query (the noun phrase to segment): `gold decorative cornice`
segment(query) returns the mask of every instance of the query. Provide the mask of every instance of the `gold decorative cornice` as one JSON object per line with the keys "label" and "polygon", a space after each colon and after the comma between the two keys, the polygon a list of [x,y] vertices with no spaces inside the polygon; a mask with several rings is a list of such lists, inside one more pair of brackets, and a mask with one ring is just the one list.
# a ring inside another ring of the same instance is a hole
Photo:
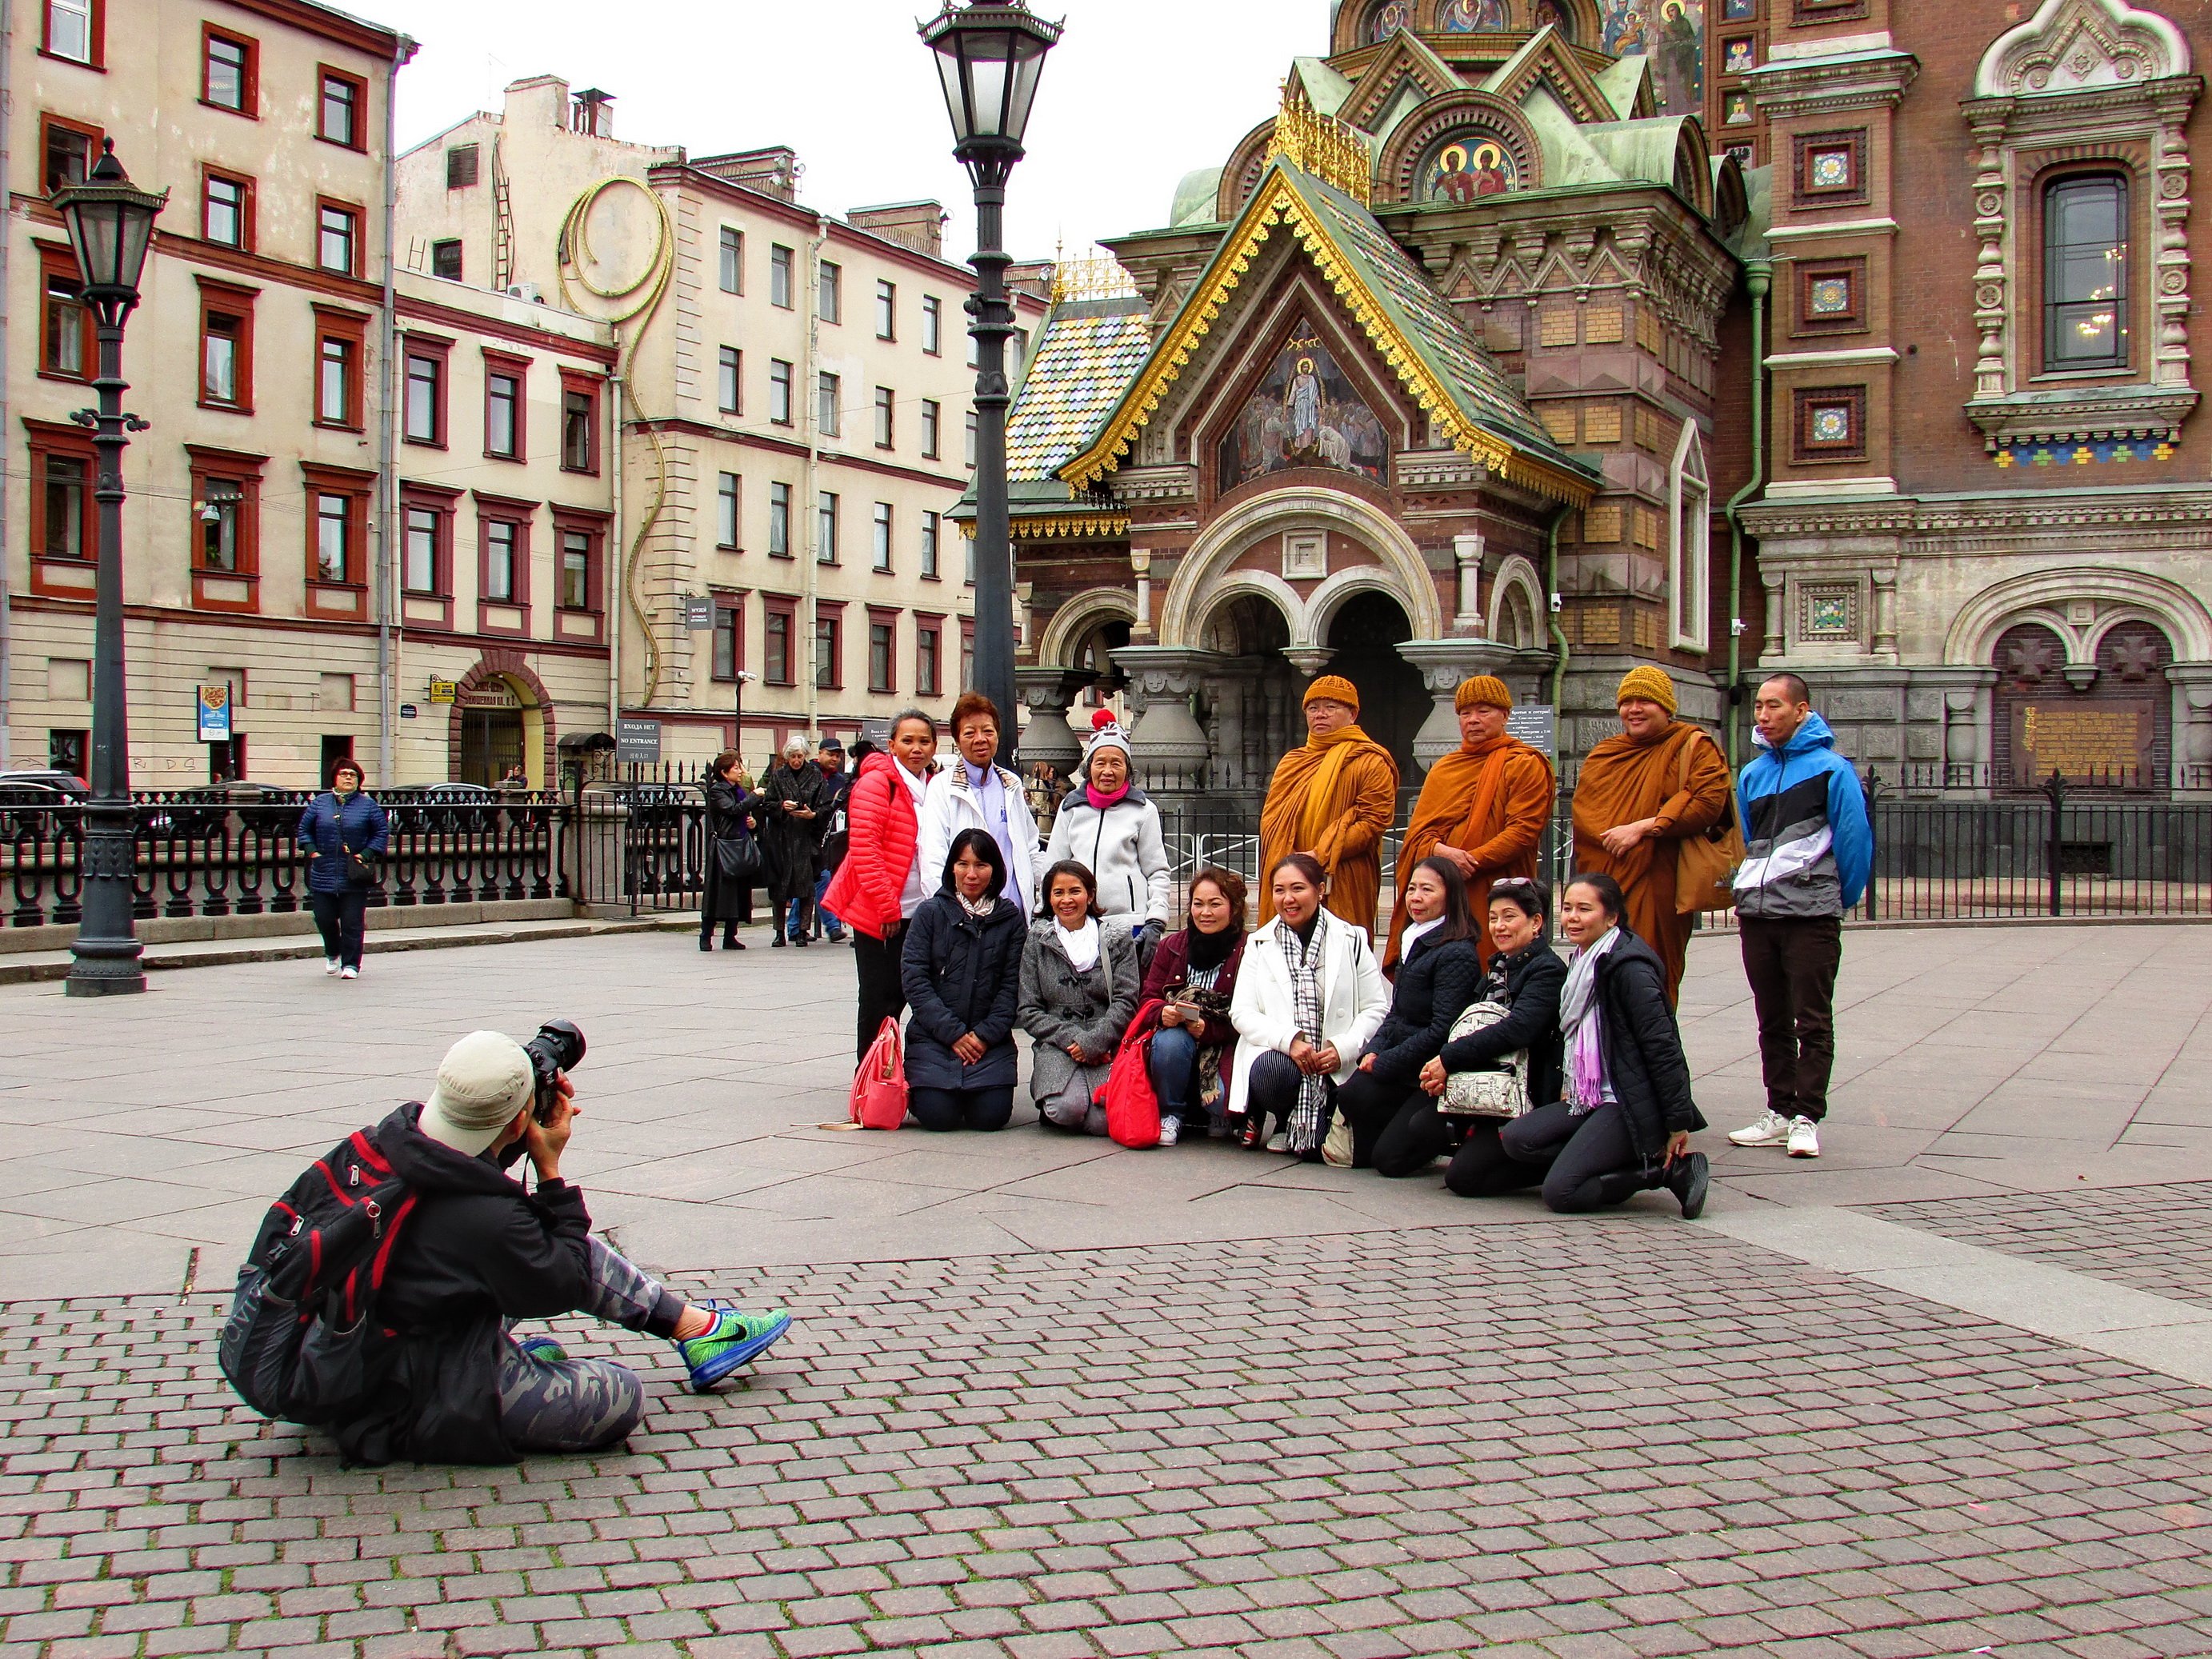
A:
{"label": "gold decorative cornice", "polygon": [[[1083,514],[1036,517],[1013,517],[1010,521],[1010,537],[1024,540],[1064,539],[1116,539],[1127,536],[1130,520],[1126,514]],[[972,520],[963,520],[958,526],[963,536],[971,540],[976,536],[976,526]]]}
{"label": "gold decorative cornice", "polygon": [[1109,254],[1091,258],[1056,263],[1049,295],[1050,302],[1135,297],[1139,293],[1133,276]]}
{"label": "gold decorative cornice", "polygon": [[1282,102],[1269,143],[1267,160],[1281,157],[1365,205],[1371,202],[1373,158],[1364,138],[1352,126],[1314,112],[1299,82],[1294,79],[1285,82]]}

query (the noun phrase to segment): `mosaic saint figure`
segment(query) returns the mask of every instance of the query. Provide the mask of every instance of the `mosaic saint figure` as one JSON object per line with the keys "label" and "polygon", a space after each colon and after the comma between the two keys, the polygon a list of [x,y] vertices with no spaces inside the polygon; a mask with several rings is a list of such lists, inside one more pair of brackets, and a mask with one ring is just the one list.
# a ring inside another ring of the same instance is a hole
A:
{"label": "mosaic saint figure", "polygon": [[1378,43],[1388,40],[1409,26],[1412,21],[1409,0],[1387,0],[1375,13],[1370,27],[1370,40]]}
{"label": "mosaic saint figure", "polygon": [[1503,32],[1510,27],[1503,0],[1450,0],[1442,12],[1441,27],[1447,33]]}

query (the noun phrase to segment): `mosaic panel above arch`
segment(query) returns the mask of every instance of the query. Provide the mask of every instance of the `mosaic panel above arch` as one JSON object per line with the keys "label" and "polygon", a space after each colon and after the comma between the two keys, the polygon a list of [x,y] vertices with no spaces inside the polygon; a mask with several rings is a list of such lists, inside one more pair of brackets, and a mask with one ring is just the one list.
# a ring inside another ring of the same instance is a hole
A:
{"label": "mosaic panel above arch", "polygon": [[1470,202],[1486,196],[1540,185],[1540,151],[1533,132],[1516,107],[1491,94],[1470,89],[1437,100],[1416,117],[1402,123],[1386,146],[1377,167],[1380,199],[1394,202]]}
{"label": "mosaic panel above arch", "polygon": [[1503,33],[1513,27],[1505,0],[1440,0],[1436,26],[1440,32],[1449,33]]}
{"label": "mosaic panel above arch", "polygon": [[1324,467],[1356,473],[1380,484],[1389,482],[1389,444],[1382,422],[1344,373],[1316,330],[1302,325],[1280,351],[1218,445],[1218,488],[1224,492],[1267,473],[1298,467]]}

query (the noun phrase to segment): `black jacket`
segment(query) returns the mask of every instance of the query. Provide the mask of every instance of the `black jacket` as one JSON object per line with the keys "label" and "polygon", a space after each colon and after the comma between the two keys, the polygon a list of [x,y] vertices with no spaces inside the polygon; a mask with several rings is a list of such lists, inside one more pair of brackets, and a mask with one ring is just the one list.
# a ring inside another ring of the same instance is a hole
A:
{"label": "black jacket", "polygon": [[1373,1076],[1379,1081],[1413,1089],[1424,1066],[1443,1049],[1455,1021],[1471,1002],[1481,975],[1477,945],[1468,939],[1438,944],[1423,937],[1398,964],[1391,1008],[1367,1048],[1374,1059]]}
{"label": "black jacket", "polygon": [[413,1191],[416,1206],[402,1224],[376,1308],[376,1317],[397,1332],[381,1389],[356,1419],[334,1426],[334,1435],[349,1462],[380,1464],[401,1457],[435,1462],[498,1463],[515,1457],[499,1430],[498,1389],[502,1320],[545,1317],[577,1310],[588,1300],[590,1220],[580,1190],[558,1180],[528,1192],[488,1158],[467,1157],[419,1133],[419,1103],[393,1111],[374,1131],[375,1142]]}
{"label": "black jacket", "polygon": [[[811,888],[822,843],[830,829],[831,787],[818,765],[809,760],[795,770],[780,760],[768,769],[762,782],[758,817],[760,836],[769,861],[771,889],[785,896]],[[783,802],[815,811],[812,818],[802,818],[783,810]]]}
{"label": "black jacket", "polygon": [[[907,927],[902,957],[902,982],[910,1009],[906,1063],[908,1083],[915,1087],[953,1090],[1013,1087],[1018,1080],[1018,1056],[1012,1037],[1018,1004],[1022,954],[1030,928],[1023,909],[1000,896],[989,915],[980,920],[969,915],[949,884],[922,904]],[[974,1066],[965,1066],[951,1051],[951,1045],[972,1031],[985,1042],[987,1053]]]}
{"label": "black jacket", "polygon": [[830,827],[823,836],[819,863],[823,870],[833,872],[841,866],[849,848],[849,802],[857,778],[855,771],[841,769],[837,773],[823,775],[830,796],[825,819]]}
{"label": "black jacket", "polygon": [[1559,1000],[1567,975],[1566,963],[1541,939],[1513,955],[1497,955],[1471,1001],[1498,1000],[1509,1006],[1509,1017],[1489,1028],[1445,1044],[1441,1055],[1447,1073],[1492,1069],[1501,1057],[1525,1048],[1528,1055],[1528,1086],[1532,1107],[1555,1103],[1563,1093],[1563,1042],[1559,1022]]}
{"label": "black jacket", "polygon": [[1607,1077],[1639,1155],[1647,1164],[1657,1164],[1672,1133],[1700,1130],[1707,1127],[1693,1100],[1690,1073],[1674,1013],[1667,1002],[1667,974],[1658,957],[1641,939],[1624,930],[1622,939],[1599,964],[1596,989],[1602,1013],[1601,1045]]}
{"label": "black jacket", "polygon": [[745,819],[760,810],[761,797],[711,774],[705,786],[707,803],[707,842],[705,876],[710,913],[718,919],[741,916],[750,908],[750,894],[740,890],[742,883],[721,878],[716,844],[722,840],[744,840],[752,836]]}

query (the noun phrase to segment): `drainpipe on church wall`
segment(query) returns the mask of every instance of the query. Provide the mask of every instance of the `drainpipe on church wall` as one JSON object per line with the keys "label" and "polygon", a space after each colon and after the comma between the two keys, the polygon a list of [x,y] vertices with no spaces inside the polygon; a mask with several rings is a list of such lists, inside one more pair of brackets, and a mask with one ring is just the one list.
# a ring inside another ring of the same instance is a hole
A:
{"label": "drainpipe on church wall", "polygon": [[1547,563],[1546,578],[1548,593],[1550,633],[1555,649],[1555,661],[1552,678],[1551,696],[1555,726],[1555,759],[1559,737],[1564,734],[1563,703],[1564,686],[1571,651],[1562,619],[1562,599],[1559,589],[1559,532],[1572,507],[1563,504],[1553,515],[1547,532]]}
{"label": "drainpipe on church wall", "polygon": [[1771,265],[1768,261],[1753,261],[1747,268],[1747,284],[1752,304],[1751,441],[1752,467],[1748,481],[1728,502],[1725,512],[1731,528],[1727,750],[1730,767],[1739,764],[1741,720],[1738,709],[1738,686],[1741,671],[1743,537],[1739,508],[1763,488],[1765,459],[1765,305],[1771,289]]}

